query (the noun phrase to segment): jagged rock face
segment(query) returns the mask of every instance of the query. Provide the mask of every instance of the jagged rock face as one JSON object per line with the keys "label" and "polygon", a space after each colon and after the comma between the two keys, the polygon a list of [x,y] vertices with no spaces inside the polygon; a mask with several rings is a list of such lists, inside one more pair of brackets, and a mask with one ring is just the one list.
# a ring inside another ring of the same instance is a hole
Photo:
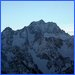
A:
{"label": "jagged rock face", "polygon": [[2,67],[1,72],[4,73],[11,73],[9,74],[13,73],[17,74],[32,73],[36,74],[39,73],[39,74],[44,73],[49,74],[49,73],[53,74],[64,73],[73,73],[74,59],[74,37],[69,35],[70,34],[65,33],[65,31],[61,30],[57,25],[56,23],[50,22],[46,23],[42,20],[36,22],[35,21],[31,23],[28,27],[24,27],[24,28],[20,30],[14,31],[10,28],[8,27],[3,31],[1,35],[2,35],[1,40],[2,38],[2,48],[1,46],[2,50],[1,52],[2,58],[1,56],[2,62],[1,60]]}

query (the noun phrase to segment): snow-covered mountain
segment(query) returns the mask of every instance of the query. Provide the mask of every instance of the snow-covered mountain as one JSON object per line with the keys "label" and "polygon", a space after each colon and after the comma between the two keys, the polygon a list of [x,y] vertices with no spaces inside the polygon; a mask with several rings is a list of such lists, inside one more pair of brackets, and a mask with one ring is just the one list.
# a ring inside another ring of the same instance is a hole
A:
{"label": "snow-covered mountain", "polygon": [[9,27],[5,28],[5,29],[1,34],[1,41],[2,39],[1,44],[2,44],[1,47],[2,48],[1,53],[1,62],[2,66],[1,67],[1,72],[4,73],[13,73],[18,74],[23,73],[21,74],[28,73],[26,74],[33,73],[40,73],[38,74],[44,73],[49,74],[49,73],[53,74],[64,73],[73,73],[74,59],[74,37],[69,35],[69,34],[59,28],[56,23],[52,22],[47,22],[47,23],[42,20],[38,21],[36,21],[32,22],[29,26],[23,28],[23,29],[15,31],[13,30]]}

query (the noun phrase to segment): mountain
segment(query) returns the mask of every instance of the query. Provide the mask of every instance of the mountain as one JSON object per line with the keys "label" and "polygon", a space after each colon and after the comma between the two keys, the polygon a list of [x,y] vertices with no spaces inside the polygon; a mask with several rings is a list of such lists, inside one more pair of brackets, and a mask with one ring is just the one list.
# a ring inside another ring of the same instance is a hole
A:
{"label": "mountain", "polygon": [[59,28],[56,23],[52,22],[47,22],[47,23],[42,20],[38,20],[40,21],[33,21],[29,26],[22,28],[24,29],[13,31],[15,30],[13,30],[9,27],[5,28],[1,34],[1,41],[2,39],[1,44],[2,44],[1,46],[2,50],[1,51],[1,72],[4,74],[8,74],[6,73],[13,74],[25,74],[23,73],[32,74],[30,73],[35,74],[50,74],[48,73],[53,74],[70,73],[75,73],[73,72],[74,64],[74,37],[69,35],[69,34]]}

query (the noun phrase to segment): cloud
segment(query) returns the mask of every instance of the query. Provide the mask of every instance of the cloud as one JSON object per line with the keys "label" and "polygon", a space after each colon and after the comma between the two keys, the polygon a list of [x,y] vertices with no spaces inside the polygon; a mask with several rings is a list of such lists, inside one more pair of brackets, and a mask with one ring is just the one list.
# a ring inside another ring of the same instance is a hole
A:
{"label": "cloud", "polygon": [[64,26],[63,24],[63,27],[60,29],[63,29],[65,32],[71,34],[69,35],[74,35],[74,25],[73,24],[69,25],[70,24]]}

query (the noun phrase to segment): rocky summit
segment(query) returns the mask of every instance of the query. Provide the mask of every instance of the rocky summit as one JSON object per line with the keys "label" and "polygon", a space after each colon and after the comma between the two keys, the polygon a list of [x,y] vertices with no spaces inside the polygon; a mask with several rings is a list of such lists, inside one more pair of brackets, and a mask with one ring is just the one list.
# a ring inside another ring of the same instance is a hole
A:
{"label": "rocky summit", "polygon": [[11,74],[65,74],[74,73],[73,69],[74,67],[74,38],[75,37],[71,36],[63,30],[62,30],[58,27],[56,23],[52,22],[45,22],[42,20],[38,21],[33,21],[30,25],[23,28],[24,29],[14,31],[14,29],[13,31],[10,27],[4,28],[6,29],[2,31],[1,36],[1,41],[2,39],[1,44],[1,73],[4,74],[8,74],[6,73]]}

